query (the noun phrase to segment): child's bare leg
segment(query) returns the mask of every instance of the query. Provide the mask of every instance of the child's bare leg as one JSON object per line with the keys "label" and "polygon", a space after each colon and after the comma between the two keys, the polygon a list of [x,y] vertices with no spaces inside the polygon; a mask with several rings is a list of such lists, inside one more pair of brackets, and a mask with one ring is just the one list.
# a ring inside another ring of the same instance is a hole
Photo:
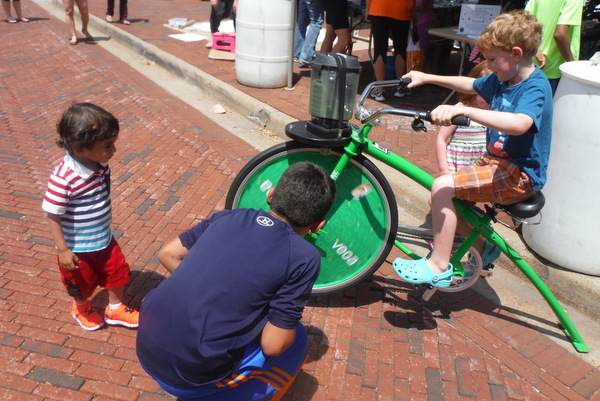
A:
{"label": "child's bare leg", "polygon": [[[474,228],[465,220],[459,216],[458,219],[458,223],[456,231],[465,237],[469,235]],[[475,242],[474,247],[481,255],[485,247],[485,240],[483,237],[479,236]]]}
{"label": "child's bare leg", "polygon": [[107,290],[109,297],[109,304],[105,309],[105,321],[110,324],[115,325],[121,325],[127,327],[134,328],[138,326],[139,318],[139,312],[123,304],[122,303],[124,291],[124,286],[119,287],[119,288]]}
{"label": "child's bare leg", "polygon": [[432,189],[432,214],[434,237],[434,248],[431,256],[427,262],[432,271],[436,273],[442,273],[448,269],[455,234],[457,226],[457,215],[452,200],[455,196],[454,183],[452,175],[448,174],[439,177],[434,181]]}
{"label": "child's bare leg", "polygon": [[121,286],[121,287],[114,289],[107,290],[110,304],[115,305],[122,303],[123,296],[124,292],[124,286]]}

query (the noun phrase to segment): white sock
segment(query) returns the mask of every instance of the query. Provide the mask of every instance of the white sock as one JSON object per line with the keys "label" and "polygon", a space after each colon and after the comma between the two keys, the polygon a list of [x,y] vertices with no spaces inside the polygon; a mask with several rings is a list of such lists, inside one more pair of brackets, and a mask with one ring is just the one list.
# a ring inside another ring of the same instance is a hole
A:
{"label": "white sock", "polygon": [[118,304],[109,304],[109,310],[112,311],[113,311],[119,308],[122,304],[120,301]]}

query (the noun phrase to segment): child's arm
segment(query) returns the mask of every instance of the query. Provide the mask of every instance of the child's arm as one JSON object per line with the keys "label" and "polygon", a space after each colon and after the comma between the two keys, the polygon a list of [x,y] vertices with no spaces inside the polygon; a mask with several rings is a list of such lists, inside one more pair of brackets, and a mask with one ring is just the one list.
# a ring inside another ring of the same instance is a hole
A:
{"label": "child's arm", "polygon": [[525,133],[532,127],[534,120],[529,116],[524,114],[481,109],[474,107],[468,107],[444,105],[438,107],[431,112],[431,119],[433,123],[440,125],[449,126],[453,117],[463,114],[469,116],[472,120],[492,129],[509,135],[513,135],[517,136]]}
{"label": "child's arm", "polygon": [[61,216],[47,212],[47,216],[49,220],[50,230],[56,246],[58,253],[59,262],[60,266],[69,271],[76,269],[80,260],[67,246],[65,241],[61,223]]}
{"label": "child's arm", "polygon": [[433,84],[447,88],[456,91],[468,94],[472,94],[476,93],[473,87],[474,78],[463,76],[446,76],[423,73],[419,71],[413,70],[403,76],[402,78],[410,78],[412,82],[408,85],[408,89],[425,84]]}
{"label": "child's arm", "polygon": [[439,170],[441,175],[450,174],[450,172],[447,160],[447,146],[450,142],[453,135],[457,127],[453,125],[449,126],[441,126],[438,131],[436,138],[435,148],[437,161]]}
{"label": "child's arm", "polygon": [[167,270],[171,273],[175,270],[188,252],[188,249],[183,246],[179,237],[176,237],[168,242],[159,250],[158,255],[159,260]]}
{"label": "child's arm", "polygon": [[296,329],[282,329],[268,322],[267,322],[261,334],[261,346],[264,354],[268,356],[277,356],[282,354],[293,344],[295,339]]}

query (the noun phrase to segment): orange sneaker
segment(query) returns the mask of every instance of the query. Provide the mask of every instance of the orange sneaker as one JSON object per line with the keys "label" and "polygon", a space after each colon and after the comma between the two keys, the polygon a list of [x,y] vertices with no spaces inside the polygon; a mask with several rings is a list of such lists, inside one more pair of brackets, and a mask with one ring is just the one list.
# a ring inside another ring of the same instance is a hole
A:
{"label": "orange sneaker", "polygon": [[79,305],[75,302],[73,304],[72,311],[72,315],[82,328],[89,331],[97,330],[103,326],[104,322],[101,316],[94,309],[89,299],[85,304]]}
{"label": "orange sneaker", "polygon": [[116,325],[122,325],[130,328],[134,328],[138,327],[139,315],[138,311],[126,305],[122,304],[120,307],[113,311],[111,311],[108,304],[105,309],[105,314],[104,321],[109,324]]}

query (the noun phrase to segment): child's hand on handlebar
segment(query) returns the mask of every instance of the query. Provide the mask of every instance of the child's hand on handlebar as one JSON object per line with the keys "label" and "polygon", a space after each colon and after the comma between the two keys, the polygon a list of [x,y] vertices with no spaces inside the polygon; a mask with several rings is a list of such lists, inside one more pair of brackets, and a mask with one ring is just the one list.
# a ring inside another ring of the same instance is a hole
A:
{"label": "child's hand on handlebar", "polygon": [[431,113],[431,122],[437,125],[446,126],[452,125],[452,119],[457,116],[464,115],[466,111],[464,106],[444,105],[440,105],[434,109]]}
{"label": "child's hand on handlebar", "polygon": [[426,78],[428,74],[418,71],[413,70],[402,76],[402,78],[407,78],[411,80],[411,81],[407,86],[407,88],[413,88],[420,85],[427,83],[427,79]]}

